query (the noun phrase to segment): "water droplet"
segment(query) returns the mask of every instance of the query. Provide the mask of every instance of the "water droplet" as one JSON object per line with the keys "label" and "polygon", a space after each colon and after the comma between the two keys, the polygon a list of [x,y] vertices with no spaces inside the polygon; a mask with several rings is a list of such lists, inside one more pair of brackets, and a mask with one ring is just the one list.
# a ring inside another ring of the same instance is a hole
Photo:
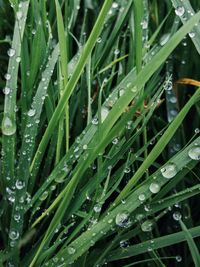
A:
{"label": "water droplet", "polygon": [[16,188],[19,190],[21,190],[25,185],[25,183],[23,181],[17,180],[15,184]]}
{"label": "water droplet", "polygon": [[147,232],[152,231],[153,221],[151,220],[147,220],[141,224],[141,228],[143,232]]}
{"label": "water droplet", "polygon": [[177,221],[181,220],[182,216],[180,212],[178,211],[177,211],[173,213],[173,219]]}
{"label": "water droplet", "polygon": [[190,38],[194,38],[195,36],[195,32],[190,32],[189,34]]}
{"label": "water droplet", "polygon": [[98,125],[98,118],[96,117],[95,116],[92,120],[92,124],[94,125]]}
{"label": "water droplet", "polygon": [[2,132],[3,134],[8,136],[13,135],[16,131],[16,126],[13,120],[10,118],[6,116],[6,117],[3,118],[2,123]]}
{"label": "water droplet", "polygon": [[15,54],[15,50],[11,48],[7,51],[7,53],[9,57],[13,57]]}
{"label": "water droplet", "polygon": [[160,190],[160,185],[157,183],[151,183],[149,187],[149,190],[154,194],[158,193]]}
{"label": "water droplet", "polygon": [[148,28],[148,21],[145,20],[141,22],[142,29],[144,30]]}
{"label": "water droplet", "polygon": [[179,255],[176,256],[176,261],[179,262],[181,262],[182,261],[182,257]]}
{"label": "water droplet", "polygon": [[14,214],[14,220],[17,222],[19,222],[21,217],[20,218],[20,214],[16,213],[18,214]]}
{"label": "water droplet", "polygon": [[180,6],[175,9],[175,14],[180,17],[184,15],[185,11],[185,8],[182,6]]}
{"label": "water droplet", "polygon": [[48,196],[48,191],[44,191],[43,194],[38,198],[42,201],[45,200]]}
{"label": "water droplet", "polygon": [[9,95],[11,91],[12,90],[8,87],[6,87],[3,89],[3,92],[5,95]]}
{"label": "water droplet", "polygon": [[36,34],[36,30],[34,28],[32,31],[33,36],[34,35]]}
{"label": "water droplet", "polygon": [[199,134],[200,133],[200,129],[198,128],[197,128],[194,130],[195,134]]}
{"label": "water droplet", "polygon": [[4,76],[7,81],[11,79],[11,75],[8,73],[6,73],[5,76]]}
{"label": "water droplet", "polygon": [[102,38],[100,37],[97,38],[97,43],[101,43],[102,42]]}
{"label": "water droplet", "polygon": [[112,7],[114,9],[118,8],[118,6],[119,6],[117,2],[113,2]]}
{"label": "water droplet", "polygon": [[31,117],[35,115],[36,111],[35,109],[30,109],[27,114],[30,118]]}
{"label": "water droplet", "polygon": [[132,170],[128,167],[127,166],[124,170],[124,173],[130,173],[131,171]]}
{"label": "water droplet", "polygon": [[112,140],[112,144],[116,145],[117,143],[118,145],[119,139],[117,137]]}
{"label": "water droplet", "polygon": [[119,49],[115,49],[114,52],[115,55],[117,55],[121,52],[120,51]]}
{"label": "water droplet", "polygon": [[145,193],[144,195],[143,193],[139,195],[138,198],[140,201],[144,201],[146,198]]}
{"label": "water droplet", "polygon": [[195,146],[193,147],[188,151],[188,155],[191,159],[196,160],[200,160],[200,146]]}
{"label": "water droplet", "polygon": [[99,203],[95,205],[93,209],[96,213],[99,213],[101,210],[101,205]]}
{"label": "water droplet", "polygon": [[19,232],[13,229],[11,231],[10,229],[9,238],[12,240],[17,240],[19,237]]}
{"label": "water droplet", "polygon": [[16,61],[18,64],[21,60],[21,57],[16,57]]}
{"label": "water droplet", "polygon": [[164,178],[170,179],[174,177],[177,173],[178,172],[176,164],[172,163],[169,163],[162,168],[161,169],[161,173]]}
{"label": "water droplet", "polygon": [[120,246],[121,248],[125,248],[129,246],[129,241],[127,240],[121,240],[120,242]]}
{"label": "water droplet", "polygon": [[68,247],[68,249],[67,249],[69,254],[71,255],[75,253],[76,251],[74,247]]}
{"label": "water droplet", "polygon": [[171,34],[167,33],[165,34],[160,38],[159,42],[160,46],[164,46],[169,40],[170,39],[170,35]]}
{"label": "water droplet", "polygon": [[128,212],[124,211],[125,212],[118,213],[115,219],[116,225],[118,225],[120,227],[126,228],[130,227],[131,223],[130,216]]}
{"label": "water droplet", "polygon": [[175,96],[171,96],[173,97],[170,97],[169,101],[172,103],[176,103],[177,102],[177,98]]}

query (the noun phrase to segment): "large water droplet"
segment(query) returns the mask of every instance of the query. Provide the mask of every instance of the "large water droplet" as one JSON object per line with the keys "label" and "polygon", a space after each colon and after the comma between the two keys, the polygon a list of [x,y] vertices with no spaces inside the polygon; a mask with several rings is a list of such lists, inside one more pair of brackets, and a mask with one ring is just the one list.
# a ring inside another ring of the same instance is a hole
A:
{"label": "large water droplet", "polygon": [[175,14],[180,17],[184,15],[185,11],[185,8],[182,6],[180,6],[175,9]]}
{"label": "large water droplet", "polygon": [[159,192],[160,190],[160,185],[157,183],[154,182],[150,184],[149,189],[153,194],[155,194]]}
{"label": "large water droplet", "polygon": [[120,227],[127,228],[131,225],[131,222],[129,213],[127,211],[123,211],[125,212],[118,213],[115,219],[116,224]]}
{"label": "large water droplet", "polygon": [[188,155],[191,159],[196,160],[200,160],[200,146],[195,146],[193,147],[188,151]]}
{"label": "large water droplet", "polygon": [[12,119],[6,116],[5,116],[2,121],[2,132],[3,134],[8,136],[13,135],[16,131],[16,126]]}
{"label": "large water droplet", "polygon": [[172,163],[169,163],[162,168],[161,169],[161,173],[164,178],[170,179],[174,177],[177,173],[178,172],[176,164]]}

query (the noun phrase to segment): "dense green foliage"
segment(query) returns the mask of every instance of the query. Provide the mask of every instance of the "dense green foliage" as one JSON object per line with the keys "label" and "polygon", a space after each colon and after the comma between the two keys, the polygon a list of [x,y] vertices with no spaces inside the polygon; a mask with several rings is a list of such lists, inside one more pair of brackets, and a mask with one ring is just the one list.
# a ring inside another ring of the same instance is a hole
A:
{"label": "dense green foliage", "polygon": [[186,266],[200,267],[199,241],[200,231],[199,206],[200,181],[199,174],[200,146],[200,125],[199,121],[200,109],[199,67],[200,53],[200,4],[198,0],[115,0],[51,0],[0,0],[0,81],[1,93],[0,97],[1,147],[0,172],[0,266],[26,266],[86,267],[105,266]]}

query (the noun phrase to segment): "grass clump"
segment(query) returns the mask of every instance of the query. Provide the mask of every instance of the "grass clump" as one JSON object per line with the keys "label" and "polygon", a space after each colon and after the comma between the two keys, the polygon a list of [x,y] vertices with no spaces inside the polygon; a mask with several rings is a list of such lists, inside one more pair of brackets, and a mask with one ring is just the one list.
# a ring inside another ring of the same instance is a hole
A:
{"label": "grass clump", "polygon": [[199,266],[200,259],[198,242],[200,226],[198,215],[198,206],[200,187],[198,174],[200,154],[199,119],[199,108],[200,86],[198,70],[198,63],[200,47],[199,24],[200,17],[198,1],[190,1],[168,0],[164,2],[143,0],[103,1],[39,1],[2,1],[0,3],[0,16],[1,76],[0,81],[2,92],[0,99],[1,144],[0,231],[0,266],[125,266]]}

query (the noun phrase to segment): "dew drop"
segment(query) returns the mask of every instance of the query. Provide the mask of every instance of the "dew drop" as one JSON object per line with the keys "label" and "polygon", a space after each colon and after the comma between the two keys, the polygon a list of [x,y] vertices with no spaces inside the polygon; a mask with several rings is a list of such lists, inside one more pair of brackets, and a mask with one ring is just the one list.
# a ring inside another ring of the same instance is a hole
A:
{"label": "dew drop", "polygon": [[94,125],[98,125],[98,118],[96,117],[95,116],[92,120],[92,124]]}
{"label": "dew drop", "polygon": [[157,183],[151,183],[149,187],[149,190],[154,194],[158,193],[160,190],[160,185]]}
{"label": "dew drop", "polygon": [[112,144],[116,145],[117,143],[118,145],[119,139],[117,137],[112,140]]}
{"label": "dew drop", "polygon": [[181,262],[182,261],[182,257],[179,255],[176,256],[176,261],[179,262]]}
{"label": "dew drop", "polygon": [[102,38],[100,37],[97,38],[97,43],[101,43],[102,42]]}
{"label": "dew drop", "polygon": [[120,246],[121,248],[125,248],[129,246],[129,241],[127,240],[121,240],[120,242]]}
{"label": "dew drop", "polygon": [[131,168],[127,167],[124,169],[124,173],[126,173],[126,174],[131,172]]}
{"label": "dew drop", "polygon": [[113,2],[112,7],[114,9],[118,8],[118,6],[119,6],[117,2]]}
{"label": "dew drop", "polygon": [[200,160],[200,147],[199,146],[195,146],[193,147],[188,151],[188,155],[191,159],[196,160]]}
{"label": "dew drop", "polygon": [[146,198],[145,193],[144,195],[143,193],[139,195],[138,198],[140,201],[144,201]]}
{"label": "dew drop", "polygon": [[16,188],[19,190],[21,190],[24,186],[25,185],[23,181],[17,180],[15,184]]}
{"label": "dew drop", "polygon": [[8,87],[6,87],[3,89],[3,92],[5,95],[9,95],[11,91],[12,90]]}
{"label": "dew drop", "polygon": [[119,49],[115,49],[114,52],[115,55],[117,55],[121,52],[120,51]]}
{"label": "dew drop", "polygon": [[17,240],[19,237],[19,232],[13,229],[12,229],[9,234],[9,238],[12,240]]}
{"label": "dew drop", "polygon": [[14,214],[14,220],[17,222],[21,221],[20,220],[20,214],[16,213],[18,214]]}
{"label": "dew drop", "polygon": [[96,204],[93,209],[96,213],[99,213],[101,210],[101,205],[100,204]]}
{"label": "dew drop", "polygon": [[180,212],[178,211],[177,211],[173,213],[173,219],[177,221],[181,220],[182,216]]}
{"label": "dew drop", "polygon": [[190,32],[189,34],[190,38],[194,38],[195,36],[195,32]]}
{"label": "dew drop", "polygon": [[75,253],[76,251],[74,247],[68,247],[68,249],[67,249],[69,254],[71,255]]}
{"label": "dew drop", "polygon": [[161,169],[161,173],[164,178],[170,179],[174,177],[177,173],[178,172],[176,164],[172,163],[169,163],[162,168]]}
{"label": "dew drop", "polygon": [[148,28],[148,21],[145,20],[141,22],[142,29],[144,30]]}
{"label": "dew drop", "polygon": [[15,54],[15,50],[11,48],[7,51],[7,53],[9,57],[13,57]]}
{"label": "dew drop", "polygon": [[48,196],[48,191],[44,191],[43,194],[38,198],[42,201],[45,200]]}
{"label": "dew drop", "polygon": [[175,14],[180,17],[182,17],[183,16],[185,12],[185,8],[182,6],[180,6],[175,9]]}
{"label": "dew drop", "polygon": [[126,228],[130,227],[131,223],[130,216],[128,212],[124,211],[125,212],[118,213],[115,219],[116,225],[120,226],[118,227]]}
{"label": "dew drop", "polygon": [[8,136],[13,135],[16,131],[16,126],[13,120],[10,118],[6,116],[6,117],[3,118],[2,123],[2,132],[3,134]]}
{"label": "dew drop", "polygon": [[160,46],[163,46],[169,41],[170,35],[171,34],[167,33],[165,34],[160,38],[159,42]]}
{"label": "dew drop", "polygon": [[16,57],[16,61],[18,64],[21,60],[21,57]]}
{"label": "dew drop", "polygon": [[153,221],[151,220],[147,220],[141,224],[141,228],[143,232],[148,232],[152,231]]}
{"label": "dew drop", "polygon": [[36,111],[35,109],[30,109],[27,114],[30,118],[31,117],[35,115]]}
{"label": "dew drop", "polygon": [[4,76],[7,81],[11,79],[11,75],[8,73],[6,73],[5,76]]}

